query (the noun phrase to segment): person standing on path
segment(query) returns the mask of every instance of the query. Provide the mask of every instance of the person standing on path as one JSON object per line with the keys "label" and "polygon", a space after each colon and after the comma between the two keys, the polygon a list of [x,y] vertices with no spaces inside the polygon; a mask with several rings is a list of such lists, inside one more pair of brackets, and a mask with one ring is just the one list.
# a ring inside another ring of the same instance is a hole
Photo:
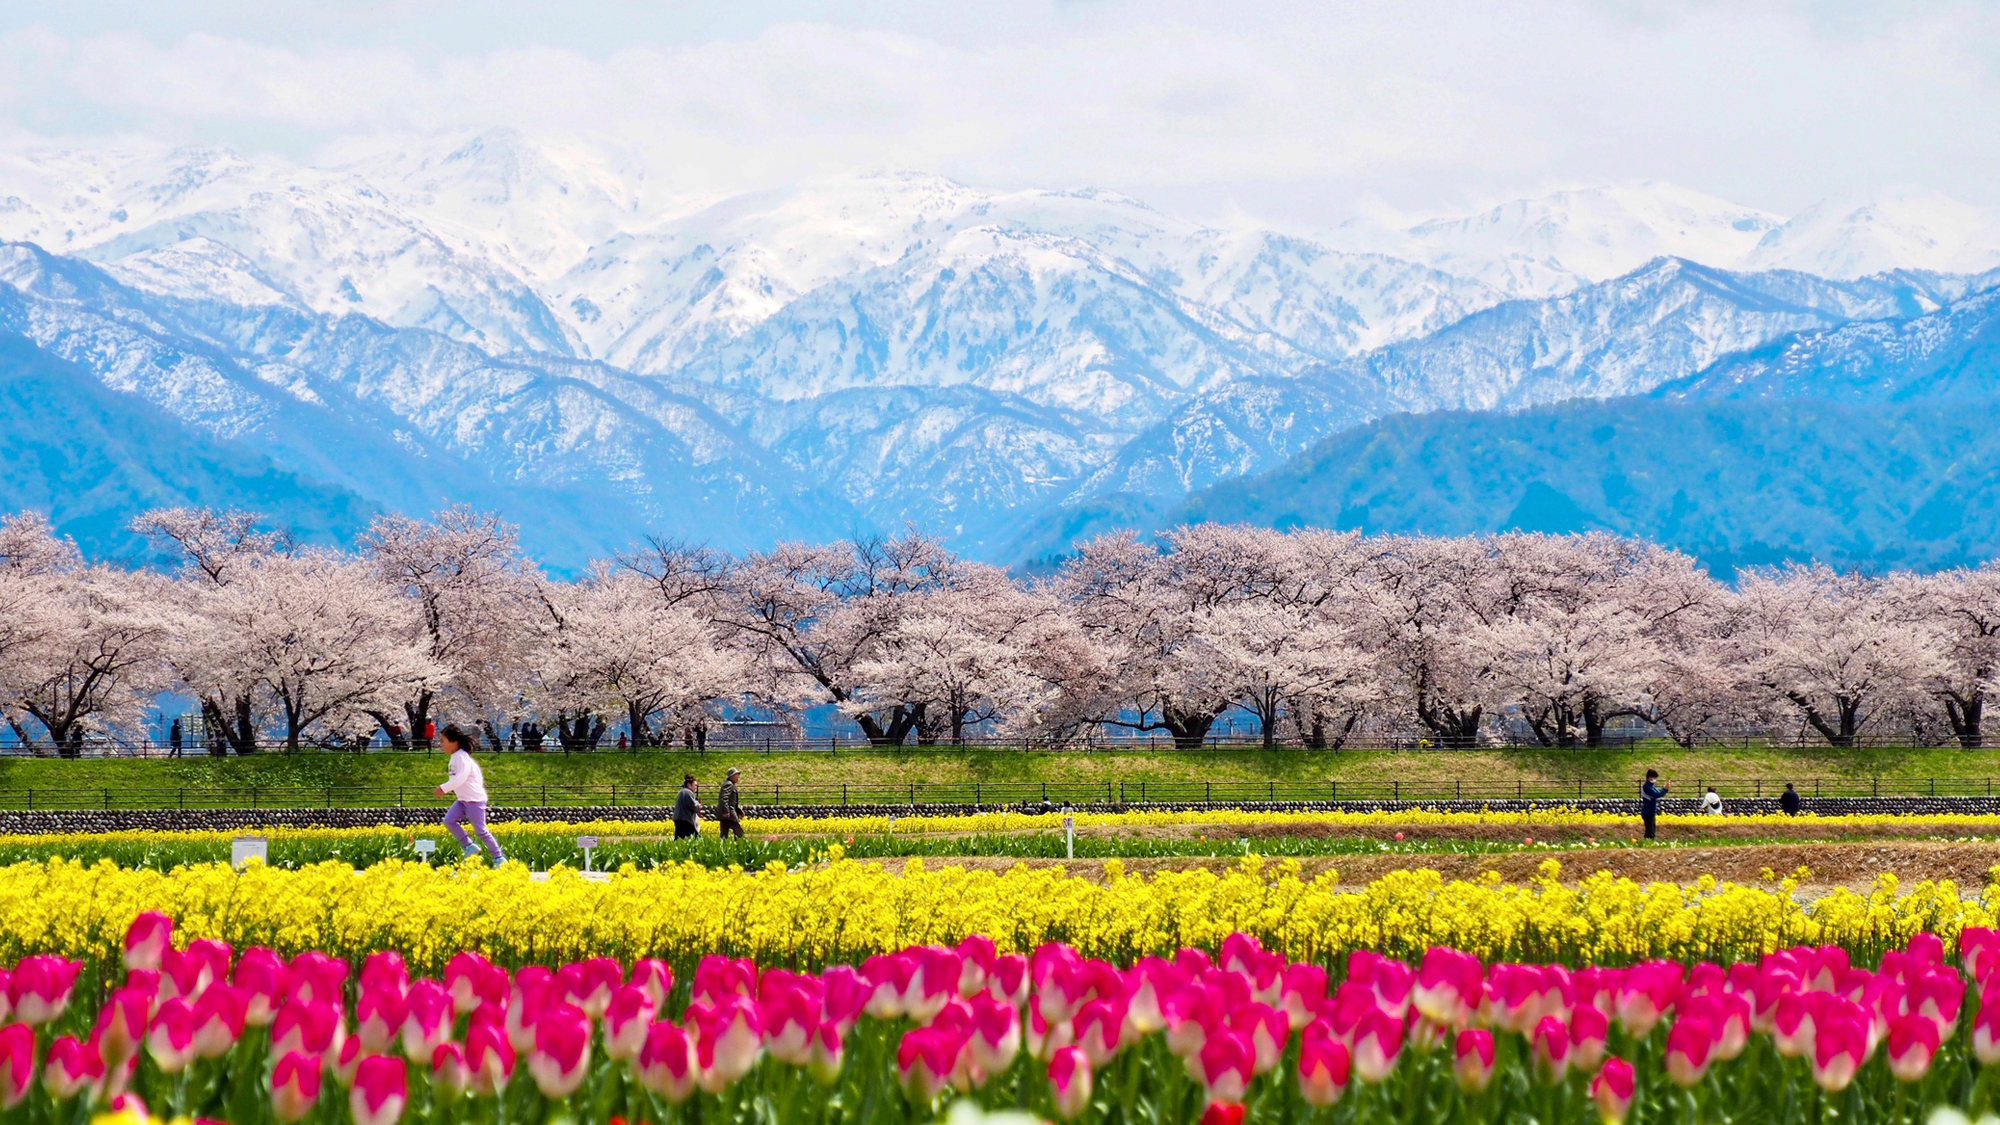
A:
{"label": "person standing on path", "polygon": [[445,825],[462,848],[462,857],[471,857],[480,849],[472,843],[461,823],[469,821],[481,843],[489,851],[496,866],[505,862],[504,852],[486,825],[487,795],[483,780],[483,771],[472,755],[472,740],[461,728],[451,723],[442,732],[443,747],[450,752],[447,780],[435,790],[439,796],[452,795],[455,799],[445,814]]}
{"label": "person standing on path", "polygon": [[1797,816],[1801,808],[1801,800],[1792,783],[1787,782],[1785,786],[1785,790],[1780,799],[1780,807],[1783,813],[1788,816]]}
{"label": "person standing on path", "polygon": [[1658,783],[1659,774],[1656,770],[1648,769],[1640,788],[1640,812],[1644,828],[1644,837],[1649,840],[1656,839],[1656,821],[1660,799],[1668,794],[1668,787]]}
{"label": "person standing on path", "polygon": [[721,838],[727,838],[732,834],[738,839],[744,839],[741,823],[742,815],[738,785],[740,770],[732,767],[727,772],[726,778],[719,790],[716,809]]}
{"label": "person standing on path", "polygon": [[689,773],[684,776],[684,784],[677,796],[674,815],[675,836],[676,840],[698,836],[700,813],[695,774]]}
{"label": "person standing on path", "polygon": [[1716,790],[1711,786],[1707,790],[1702,803],[1702,810],[1705,815],[1720,816],[1723,812],[1723,803]]}
{"label": "person standing on path", "polygon": [[183,730],[180,718],[176,717],[172,722],[169,731],[170,757],[178,758],[182,756],[183,748]]}

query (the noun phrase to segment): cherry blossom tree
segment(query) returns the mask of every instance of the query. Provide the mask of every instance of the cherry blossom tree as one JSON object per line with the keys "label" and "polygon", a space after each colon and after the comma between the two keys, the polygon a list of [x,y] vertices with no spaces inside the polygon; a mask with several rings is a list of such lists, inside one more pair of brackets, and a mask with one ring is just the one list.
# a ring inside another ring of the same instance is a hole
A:
{"label": "cherry blossom tree", "polygon": [[519,551],[516,528],[492,515],[457,506],[439,513],[428,523],[393,514],[376,519],[360,540],[360,548],[382,581],[417,608],[409,638],[438,671],[436,678],[414,685],[396,707],[382,707],[372,715],[396,746],[423,745],[424,734],[442,704],[477,711],[490,743],[499,744],[494,718],[516,710],[527,686],[527,658],[537,614],[533,587],[534,567]]}
{"label": "cherry blossom tree", "polygon": [[1929,627],[1905,620],[1881,579],[1837,572],[1823,565],[1744,572],[1739,579],[1749,650],[1762,685],[1776,697],[1789,703],[1803,722],[1833,746],[1851,747],[1874,716],[1922,695],[1924,686],[1944,674],[1940,642]]}
{"label": "cherry blossom tree", "polygon": [[197,506],[154,509],[133,520],[130,527],[181,558],[170,601],[185,617],[165,646],[165,657],[176,677],[195,697],[210,735],[210,754],[221,757],[233,750],[238,756],[257,752],[260,732],[255,709],[258,677],[246,671],[240,679],[230,680],[218,674],[203,625],[224,609],[219,594],[243,569],[275,555],[289,554],[295,546],[287,532],[265,528],[260,514],[239,511],[221,512]]}
{"label": "cherry blossom tree", "polygon": [[927,593],[948,589],[961,563],[933,538],[912,535],[817,546],[790,544],[748,557],[734,575],[732,624],[766,680],[763,689],[770,699],[833,704],[849,715],[873,745],[900,745],[921,728],[926,718],[926,700],[884,698],[869,691],[857,668],[879,657],[881,643]]}
{"label": "cherry blossom tree", "polygon": [[254,684],[271,700],[287,750],[298,750],[307,731],[323,724],[350,726],[356,716],[386,710],[439,676],[440,670],[409,638],[417,626],[417,608],[383,585],[368,564],[326,550],[308,550],[290,554],[271,554],[242,560],[204,602],[199,639],[208,667],[195,677],[195,684],[214,693],[213,684]]}
{"label": "cherry blossom tree", "polygon": [[1990,562],[1978,569],[1961,569],[1930,575],[1899,574],[1888,580],[1887,593],[1899,607],[1900,615],[1923,637],[1935,643],[1934,661],[1923,689],[1943,715],[1951,736],[1965,749],[1983,748],[1984,705],[2000,673],[2000,564]]}

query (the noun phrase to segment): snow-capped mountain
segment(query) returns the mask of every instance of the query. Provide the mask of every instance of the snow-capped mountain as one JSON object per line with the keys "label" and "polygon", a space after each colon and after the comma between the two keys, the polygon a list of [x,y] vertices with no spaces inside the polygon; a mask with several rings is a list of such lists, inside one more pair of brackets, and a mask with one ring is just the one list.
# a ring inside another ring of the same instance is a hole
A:
{"label": "snow-capped mountain", "polygon": [[1836,278],[1853,278],[1896,269],[1975,273],[2000,267],[2000,216],[1933,192],[1907,188],[1838,197],[1819,202],[1767,234],[1741,263],[1749,269],[1790,269]]}
{"label": "snow-capped mountain", "polygon": [[1473,278],[1517,297],[1549,296],[1625,274],[1658,257],[1677,257],[1726,268],[1740,264],[1766,234],[1781,226],[1783,218],[1671,184],[1642,182],[1566,191],[1504,203],[1472,216],[1433,219],[1396,232],[1351,233],[1356,242],[1423,261],[1452,274]]}
{"label": "snow-capped mountain", "polygon": [[[1978,212],[1929,200],[1819,208],[1788,220],[1661,183],[1572,191],[1366,240],[1351,229],[1331,244],[1277,231],[1202,225],[1099,190],[990,191],[915,172],[844,177],[713,199],[670,194],[634,160],[499,132],[421,142],[315,166],[205,149],[0,150],[0,334],[72,371],[356,502],[418,512],[453,499],[508,511],[527,525],[527,540],[563,560],[617,549],[650,532],[704,536],[730,547],[918,523],[992,557],[1092,511],[1159,509],[1190,489],[1270,467],[1326,436],[1396,411],[1507,410],[1577,398],[1638,394],[1800,334],[1922,318],[1994,285],[1959,268],[1984,262]],[[1732,270],[1750,260],[1812,268]],[[1909,269],[1852,276],[1885,261]]]}

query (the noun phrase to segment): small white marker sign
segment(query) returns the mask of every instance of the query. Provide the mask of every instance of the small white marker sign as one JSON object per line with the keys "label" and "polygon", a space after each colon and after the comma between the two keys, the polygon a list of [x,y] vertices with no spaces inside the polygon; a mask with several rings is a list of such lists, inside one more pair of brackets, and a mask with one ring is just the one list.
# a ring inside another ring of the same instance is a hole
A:
{"label": "small white marker sign", "polygon": [[413,845],[414,851],[420,856],[427,857],[436,851],[436,841],[429,839],[417,839]]}
{"label": "small white marker sign", "polygon": [[266,837],[258,836],[240,836],[232,838],[231,847],[231,860],[233,869],[241,870],[252,857],[262,862],[268,862],[268,841]]}

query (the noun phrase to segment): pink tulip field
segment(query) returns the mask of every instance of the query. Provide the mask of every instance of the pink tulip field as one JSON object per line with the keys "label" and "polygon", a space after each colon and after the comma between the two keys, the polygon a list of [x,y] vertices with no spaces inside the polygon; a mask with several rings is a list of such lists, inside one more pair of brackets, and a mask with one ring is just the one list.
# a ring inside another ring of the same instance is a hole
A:
{"label": "pink tulip field", "polygon": [[1007,955],[976,935],[951,948],[919,947],[813,973],[708,956],[682,981],[660,960],[504,967],[471,950],[450,957],[441,979],[413,978],[398,953],[374,952],[356,965],[312,951],[289,956],[199,939],[176,946],[171,919],[147,912],[131,924],[122,964],[98,970],[56,955],[25,956],[6,974],[0,1042],[0,1108],[10,1122],[73,1123],[104,1113],[251,1123],[391,1125],[406,1123],[931,1122],[956,1100],[1078,1122],[1918,1122],[1935,1106],[1987,1109],[2000,1078],[2000,935],[1976,928],[1958,934],[1956,964],[1940,938],[1922,932],[1869,968],[1835,947],[1784,949],[1755,962],[1573,967],[1496,963],[1434,947],[1416,965],[1356,951],[1338,968],[1288,961],[1238,933],[1212,954],[1191,948],[1122,968],[1055,944]]}

